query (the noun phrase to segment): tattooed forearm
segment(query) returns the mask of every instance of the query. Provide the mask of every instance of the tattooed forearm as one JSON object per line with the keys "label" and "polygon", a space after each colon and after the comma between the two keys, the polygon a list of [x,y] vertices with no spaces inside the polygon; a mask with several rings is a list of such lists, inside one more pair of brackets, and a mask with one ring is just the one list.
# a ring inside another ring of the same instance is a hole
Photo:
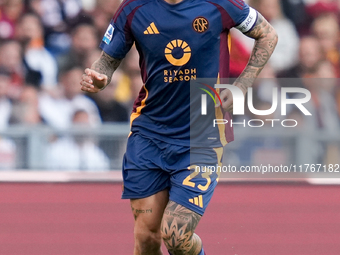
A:
{"label": "tattooed forearm", "polygon": [[266,63],[268,60],[270,56],[270,54],[267,49],[260,47],[262,46],[256,45],[253,50],[250,60],[250,65],[256,67],[263,67]]}
{"label": "tattooed forearm", "polygon": [[243,91],[247,91],[248,87],[252,86],[253,83],[255,79],[258,75],[262,69],[250,66],[247,66],[245,69],[235,82],[236,84],[236,86],[240,87]]}
{"label": "tattooed forearm", "polygon": [[248,87],[250,87],[265,65],[268,61],[274,50],[278,41],[278,36],[274,29],[259,12],[258,14],[258,18],[254,28],[249,32],[245,34],[250,37],[255,39],[255,44],[247,66],[235,82],[235,85],[240,87],[245,93]]}
{"label": "tattooed forearm", "polygon": [[102,74],[104,74],[108,77],[108,81],[106,85],[110,83],[114,72],[118,67],[122,60],[113,58],[104,52],[102,52],[102,54],[100,58],[97,61],[96,60],[90,68]]}
{"label": "tattooed forearm", "polygon": [[182,206],[172,201],[170,201],[164,213],[162,225],[162,234],[164,242],[167,248],[171,254],[182,255],[196,255],[200,252],[201,248],[201,241],[199,237],[194,233],[194,231],[201,217],[201,216]]}

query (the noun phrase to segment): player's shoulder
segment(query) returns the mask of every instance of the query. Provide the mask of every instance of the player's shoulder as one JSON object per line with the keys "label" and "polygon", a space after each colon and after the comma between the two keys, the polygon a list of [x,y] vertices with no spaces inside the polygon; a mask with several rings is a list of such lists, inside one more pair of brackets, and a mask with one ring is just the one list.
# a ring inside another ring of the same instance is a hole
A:
{"label": "player's shoulder", "polygon": [[242,0],[205,0],[208,2],[212,2],[210,3],[216,4],[220,6],[226,8],[224,9],[233,10],[235,8],[241,10],[242,10],[247,7],[247,4]]}
{"label": "player's shoulder", "polygon": [[157,1],[155,0],[124,0],[120,5],[120,6],[117,11],[117,14],[120,11],[125,10],[123,11],[127,12],[134,10],[137,7],[150,3]]}
{"label": "player's shoulder", "polygon": [[142,6],[155,1],[157,0],[124,0],[120,5],[115,14],[113,17],[114,22],[116,22],[119,18],[120,17],[124,17],[124,18],[128,17],[128,15],[132,14],[135,10]]}

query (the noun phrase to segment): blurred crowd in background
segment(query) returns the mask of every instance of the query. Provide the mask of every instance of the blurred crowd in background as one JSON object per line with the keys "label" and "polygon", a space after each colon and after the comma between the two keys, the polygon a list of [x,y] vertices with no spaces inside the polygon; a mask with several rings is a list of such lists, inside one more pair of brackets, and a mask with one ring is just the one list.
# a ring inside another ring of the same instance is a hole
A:
{"label": "blurred crowd in background", "polygon": [[0,2],[0,73],[1,77],[0,94],[1,99],[0,108],[0,130],[5,129],[8,125],[21,123],[33,125],[43,123],[58,128],[66,128],[72,125],[73,114],[78,110],[84,110],[88,115],[90,125],[97,125],[103,122],[127,122],[129,117],[128,112],[142,82],[139,74],[138,57],[134,56],[137,51],[132,51],[121,66],[120,71],[116,73],[112,82],[105,92],[94,95],[86,95],[80,91],[80,81],[84,69],[90,66],[100,55],[99,43],[113,15],[120,4],[119,0],[105,0],[91,1],[69,0],[8,0]]}
{"label": "blurred crowd in background", "polygon": [[[102,92],[95,94],[86,94],[81,91],[79,83],[84,69],[90,66],[99,56],[101,52],[98,46],[114,13],[120,5],[120,0],[0,0],[0,131],[7,130],[12,124],[37,125],[45,125],[55,128],[68,128],[74,125],[85,124],[95,127],[103,123],[128,122],[133,103],[142,85],[139,68],[138,53],[133,47],[113,77],[111,84]],[[254,95],[258,109],[269,109],[272,101],[272,87],[287,86],[280,78],[304,78],[294,82],[294,86],[305,87],[312,93],[312,99],[309,106],[313,115],[311,119],[304,119],[299,110],[292,110],[289,114],[298,120],[301,127],[308,125],[316,129],[339,130],[340,96],[340,86],[337,79],[340,75],[340,0],[249,0],[245,2],[256,8],[273,26],[279,34],[279,43],[269,63],[261,74],[261,78],[267,78],[254,83]],[[253,41],[232,28],[230,39],[231,67],[231,77],[237,77],[246,65],[252,50]],[[0,148],[11,146],[4,139]]]}
{"label": "blurred crowd in background", "polygon": [[[251,0],[247,2],[260,12],[275,28],[279,37],[279,42],[268,64],[258,78],[267,78],[257,82],[254,86],[257,109],[269,109],[272,102],[272,87],[302,87],[307,89],[312,93],[312,98],[307,107],[315,118],[304,118],[299,110],[293,109],[290,113],[294,118],[298,118],[300,127],[307,127],[316,129],[339,130],[340,98],[340,85],[337,80],[340,76],[340,1],[336,0]],[[237,30],[231,30],[231,76],[237,77],[247,63],[253,45],[253,41],[243,36]]]}

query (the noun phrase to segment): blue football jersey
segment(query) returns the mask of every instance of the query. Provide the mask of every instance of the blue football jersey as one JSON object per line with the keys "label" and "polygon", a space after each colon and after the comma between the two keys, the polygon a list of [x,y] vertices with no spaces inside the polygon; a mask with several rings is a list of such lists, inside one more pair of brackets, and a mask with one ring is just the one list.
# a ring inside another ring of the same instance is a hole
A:
{"label": "blue football jersey", "polygon": [[241,0],[184,0],[177,4],[170,4],[163,0],[125,0],[120,6],[108,27],[100,46],[104,52],[116,59],[123,59],[134,43],[140,55],[140,65],[143,83],[144,83],[139,95],[135,102],[131,118],[131,131],[140,133],[146,136],[179,145],[199,147],[203,146],[216,147],[224,146],[227,142],[233,139],[232,129],[228,128],[225,134],[225,127],[221,125],[213,127],[213,119],[224,119],[221,108],[215,108],[212,99],[208,103],[208,107],[213,113],[206,116],[201,116],[201,90],[197,89],[197,95],[193,95],[190,91],[190,83],[200,78],[226,78],[229,74],[228,32],[233,26],[244,32],[251,30],[257,20],[257,12]]}

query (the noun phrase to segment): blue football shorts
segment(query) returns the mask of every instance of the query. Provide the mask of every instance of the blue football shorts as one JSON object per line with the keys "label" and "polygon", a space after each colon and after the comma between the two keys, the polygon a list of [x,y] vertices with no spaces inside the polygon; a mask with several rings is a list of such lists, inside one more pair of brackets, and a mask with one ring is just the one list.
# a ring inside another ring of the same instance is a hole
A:
{"label": "blue football shorts", "polygon": [[198,148],[188,147],[167,143],[162,141],[145,137],[138,133],[132,133],[128,139],[127,146],[127,150],[124,156],[123,165],[123,177],[124,183],[122,197],[124,199],[132,199],[145,198],[165,189],[169,189],[169,199],[201,215],[203,215],[207,206],[211,199],[219,177],[223,151],[223,147],[218,148],[202,147]]}

